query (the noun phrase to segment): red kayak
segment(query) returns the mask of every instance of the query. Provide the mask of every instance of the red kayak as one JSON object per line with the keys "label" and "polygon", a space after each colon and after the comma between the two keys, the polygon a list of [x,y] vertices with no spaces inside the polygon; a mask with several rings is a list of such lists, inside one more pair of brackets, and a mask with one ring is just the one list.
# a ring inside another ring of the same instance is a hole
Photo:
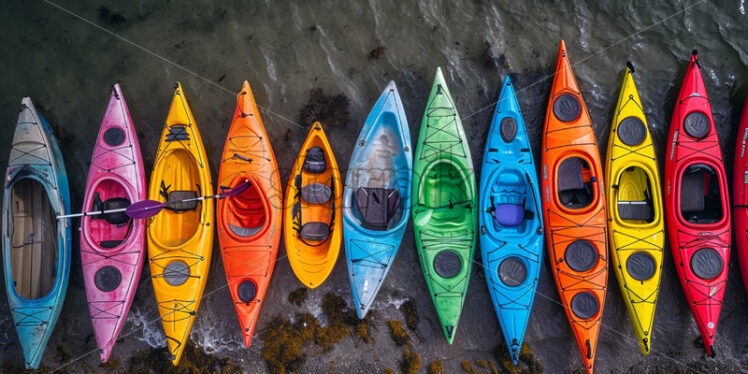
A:
{"label": "red kayak", "polygon": [[[101,351],[102,362],[106,362],[121,330],[136,291],[144,259],[145,239],[145,220],[133,220],[123,212],[103,215],[83,216],[81,223],[81,261],[87,298],[97,344]],[[115,84],[96,142],[87,179],[83,208],[84,212],[124,208],[135,202],[146,199],[145,174],[137,137],[127,106],[119,86]]]}
{"label": "red kayak", "polygon": [[735,224],[737,248],[741,271],[746,291],[748,293],[748,153],[746,149],[748,142],[748,96],[746,98],[737,135],[733,176],[733,211]]}
{"label": "red kayak", "polygon": [[710,103],[701,73],[697,54],[694,50],[675,107],[669,132],[665,170],[665,199],[667,226],[671,248],[679,277],[696,322],[700,330],[707,354],[714,357],[713,344],[728,275],[728,263],[730,255],[731,223],[726,176],[718,136],[715,127]]}

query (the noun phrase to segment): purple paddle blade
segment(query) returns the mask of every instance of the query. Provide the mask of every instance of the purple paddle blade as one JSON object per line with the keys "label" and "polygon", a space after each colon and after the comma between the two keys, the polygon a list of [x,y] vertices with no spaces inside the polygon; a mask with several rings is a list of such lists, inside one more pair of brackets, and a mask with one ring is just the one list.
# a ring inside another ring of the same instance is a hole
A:
{"label": "purple paddle blade", "polygon": [[149,218],[155,215],[161,211],[166,204],[156,201],[152,200],[144,200],[131,204],[125,211],[126,215],[132,218],[137,219],[144,219]]}
{"label": "purple paddle blade", "polygon": [[232,188],[221,192],[220,194],[220,198],[224,198],[237,195],[243,192],[249,188],[251,184],[251,182],[247,180],[245,180],[245,181],[239,184],[238,184]]}

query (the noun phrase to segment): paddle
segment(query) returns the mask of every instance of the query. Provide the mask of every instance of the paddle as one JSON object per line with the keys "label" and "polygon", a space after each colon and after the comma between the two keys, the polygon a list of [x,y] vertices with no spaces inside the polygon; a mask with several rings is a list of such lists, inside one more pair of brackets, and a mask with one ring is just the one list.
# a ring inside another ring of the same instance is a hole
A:
{"label": "paddle", "polygon": [[200,201],[214,198],[221,199],[239,194],[246,190],[251,185],[250,181],[246,180],[230,189],[225,189],[219,194],[186,199],[182,200],[167,202],[162,202],[151,200],[145,200],[136,202],[125,208],[105,210],[72,214],[57,216],[58,219],[97,215],[123,212],[128,216],[134,219],[145,219],[153,216],[160,212],[163,208],[181,203],[196,201]]}

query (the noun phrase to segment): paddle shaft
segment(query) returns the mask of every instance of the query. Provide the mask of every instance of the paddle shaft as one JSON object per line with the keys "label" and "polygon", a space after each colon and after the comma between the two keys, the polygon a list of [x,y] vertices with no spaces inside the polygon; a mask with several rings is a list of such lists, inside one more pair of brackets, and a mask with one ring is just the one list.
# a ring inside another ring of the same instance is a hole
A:
{"label": "paddle shaft", "polygon": [[[119,208],[117,209],[103,210],[64,215],[58,216],[56,217],[57,219],[72,218],[78,217],[100,215],[105,214],[125,212],[128,208]],[[206,199],[215,198],[221,198],[224,196],[220,194],[215,194],[217,195],[204,196],[176,201],[169,202],[163,203],[163,205],[156,207],[147,207],[143,210],[161,209],[166,206],[182,203],[194,201],[202,201]]]}

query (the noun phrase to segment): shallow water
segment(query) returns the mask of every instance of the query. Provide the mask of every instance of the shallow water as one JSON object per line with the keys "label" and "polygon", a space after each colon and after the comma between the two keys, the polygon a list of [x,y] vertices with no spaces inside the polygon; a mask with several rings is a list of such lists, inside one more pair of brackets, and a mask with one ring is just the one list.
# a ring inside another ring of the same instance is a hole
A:
{"label": "shallow water", "polygon": [[[215,178],[221,150],[243,79],[251,83],[285,178],[307,131],[295,123],[312,89],[321,88],[328,94],[342,94],[350,99],[350,121],[327,129],[340,166],[347,166],[360,126],[387,81],[396,80],[409,118],[412,139],[416,137],[436,66],[442,67],[469,137],[475,166],[479,165],[498,86],[507,74],[513,77],[537,158],[545,109],[560,38],[564,38],[600,142],[605,144],[625,62],[631,59],[637,68],[636,79],[660,157],[664,154],[667,126],[691,50],[698,48],[728,169],[731,163],[738,117],[748,90],[748,18],[744,1],[581,2],[501,1],[458,1],[238,2],[134,1],[110,3],[108,13],[92,1],[65,1],[63,7],[131,41],[123,41],[43,1],[0,1],[0,34],[0,150],[9,149],[21,97],[29,94],[58,134],[70,179],[74,207],[80,207],[88,164],[111,84],[120,82],[138,130],[146,166],[151,165],[175,81],[182,82],[203,137]],[[424,365],[443,358],[448,372],[459,371],[461,360],[491,357],[502,338],[480,266],[475,267],[454,346],[446,345],[418,265],[412,236],[408,233],[374,307],[380,314],[373,344],[338,344],[331,352],[309,359],[305,371],[328,371],[334,361],[334,372],[371,372],[396,367],[401,353],[390,340],[385,320],[402,318],[397,308],[407,297],[415,298],[421,317],[414,349],[421,354]],[[730,266],[730,277],[716,341],[717,360],[707,359],[695,343],[698,333],[668,253],[666,259],[653,341],[653,354],[641,356],[612,272],[596,361],[597,372],[644,371],[653,364],[676,368],[702,360],[701,369],[748,370],[748,337],[745,333],[748,303],[734,254]],[[262,344],[257,335],[252,348],[244,349],[225,282],[217,245],[206,290],[191,339],[206,350],[231,357],[248,372],[264,372],[266,368],[259,354]],[[581,360],[545,262],[526,340],[549,373],[582,369]],[[76,356],[95,349],[81,277],[79,251],[75,245],[68,297],[42,363],[49,367],[60,366],[55,347],[65,346]],[[341,257],[331,277],[297,310],[285,298],[299,285],[281,251],[259,324],[258,333],[276,316],[307,310],[323,317],[319,305],[325,292],[333,291],[352,302],[344,261]],[[146,269],[121,340],[111,357],[127,359],[134,351],[165,344]],[[0,362],[23,362],[3,292],[0,297]],[[98,365],[96,352],[66,367],[73,372]],[[380,58],[372,59],[368,54],[381,45]],[[7,152],[0,152],[0,167],[7,162]]]}

